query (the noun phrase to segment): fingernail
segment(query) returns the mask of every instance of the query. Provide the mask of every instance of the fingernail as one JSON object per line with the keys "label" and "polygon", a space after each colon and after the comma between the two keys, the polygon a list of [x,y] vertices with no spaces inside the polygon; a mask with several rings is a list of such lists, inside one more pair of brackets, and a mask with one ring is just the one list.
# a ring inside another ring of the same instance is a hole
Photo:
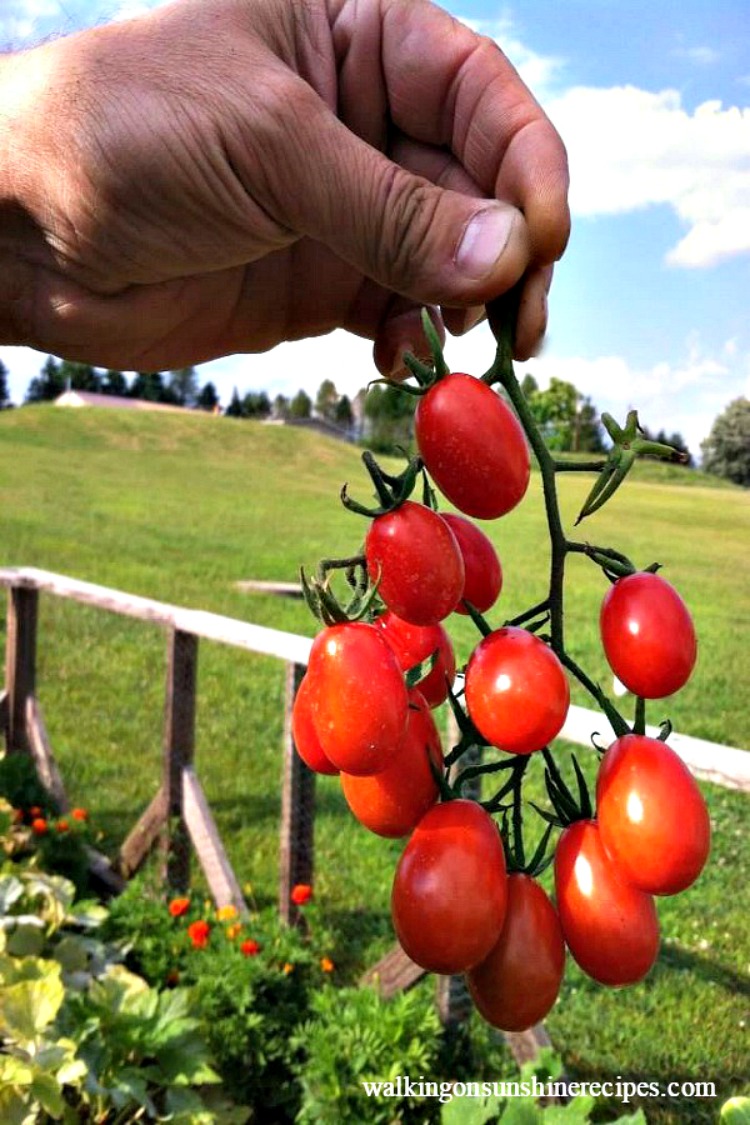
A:
{"label": "fingernail", "polygon": [[477,213],[470,219],[465,228],[455,258],[456,265],[460,272],[468,277],[479,280],[483,279],[489,275],[507,245],[515,217],[511,208],[491,207]]}

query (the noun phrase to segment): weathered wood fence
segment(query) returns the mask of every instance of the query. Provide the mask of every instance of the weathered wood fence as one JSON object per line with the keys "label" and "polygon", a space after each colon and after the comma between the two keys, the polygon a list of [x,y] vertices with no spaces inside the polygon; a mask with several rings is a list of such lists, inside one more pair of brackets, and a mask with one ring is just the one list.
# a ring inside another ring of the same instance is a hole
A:
{"label": "weathered wood fence", "polygon": [[[310,639],[210,613],[173,606],[33,568],[0,569],[0,585],[8,588],[5,686],[0,695],[0,729],[8,752],[28,753],[33,759],[39,777],[60,813],[69,808],[65,786],[52,751],[37,694],[37,642],[39,594],[49,594],[156,625],[166,632],[166,670],[162,773],[159,789],[127,836],[113,864],[92,851],[92,870],[103,885],[113,891],[121,890],[126,880],[138,871],[154,848],[160,848],[166,885],[174,892],[188,889],[191,855],[194,850],[217,906],[233,905],[243,914],[247,910],[238,881],[228,859],[195,768],[195,719],[199,639],[206,639],[284,660],[286,672],[279,880],[279,912],[290,925],[298,916],[289,894],[294,884],[313,882],[315,777],[296,754],[291,731],[291,707],[309,657]],[[750,753],[677,735],[669,741],[696,774],[719,784],[750,791]],[[386,996],[411,986],[424,974],[397,946],[365,975],[365,980],[376,982]],[[437,1001],[442,1021],[449,1025],[466,1019],[471,1006],[462,977],[444,977],[437,980]],[[591,730],[596,728],[606,737],[603,716],[575,707],[561,735],[573,741],[588,743]],[[505,1036],[519,1062],[534,1056],[550,1040],[541,1024],[525,1034]],[[263,592],[296,593],[290,584],[245,584]]]}

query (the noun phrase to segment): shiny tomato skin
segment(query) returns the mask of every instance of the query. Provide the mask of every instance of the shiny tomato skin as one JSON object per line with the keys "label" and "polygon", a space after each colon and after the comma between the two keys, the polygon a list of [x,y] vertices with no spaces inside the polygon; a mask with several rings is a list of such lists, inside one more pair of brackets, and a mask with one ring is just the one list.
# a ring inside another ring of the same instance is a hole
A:
{"label": "shiny tomato skin", "polygon": [[452,373],[441,379],[419,400],[415,415],[415,436],[418,449],[428,471],[440,491],[465,515],[482,519],[495,519],[507,513],[521,501],[528,487],[530,472],[530,458],[523,430],[514,413],[493,389],[479,379],[463,373]]}
{"label": "shiny tomato skin", "polygon": [[677,692],[689,679],[697,660],[697,641],[691,616],[681,597],[673,587],[658,574],[641,572],[616,580],[603,599],[600,616],[600,628],[605,654],[614,674],[633,693],[647,699],[663,698]]}
{"label": "shiny tomato skin", "polygon": [[353,814],[370,831],[387,838],[400,838],[411,832],[424,815],[437,802],[439,790],[429,765],[429,757],[437,769],[443,769],[443,756],[439,734],[428,705],[418,690],[412,689],[409,693],[409,708],[405,738],[398,752],[385,768],[376,775],[365,777],[357,777],[341,773],[341,784],[344,795]]}
{"label": "shiny tomato skin", "polygon": [[475,801],[456,799],[435,806],[427,812],[415,829],[398,863],[393,884],[391,907],[394,926],[400,944],[409,957],[426,970],[444,974],[460,973],[472,968],[487,956],[499,937],[505,916],[507,897],[507,878],[503,847],[497,827],[491,817]]}
{"label": "shiny tomato skin", "polygon": [[464,517],[450,513],[444,513],[443,518],[448,524],[456,539],[463,558],[465,574],[464,588],[462,598],[455,610],[462,615],[468,613],[462,602],[467,601],[482,613],[487,612],[496,602],[501,592],[503,579],[501,564],[492,542],[481,529]]}
{"label": "shiny tomato skin", "polygon": [[398,508],[374,519],[364,542],[368,573],[373,581],[379,580],[379,593],[386,606],[404,620],[413,624],[434,625],[452,613],[462,596],[464,582],[464,568],[462,556],[452,532],[438,513],[414,501],[405,501]]}
{"label": "shiny tomato skin", "polygon": [[536,880],[521,872],[508,875],[508,902],[504,925],[498,941],[486,959],[467,973],[468,987],[475,1005],[485,1020],[498,1029],[510,1032],[521,1032],[540,1022],[552,1008],[558,995],[565,966],[565,946],[558,916],[552,902]]}
{"label": "shiny tomato skin", "polygon": [[476,727],[489,743],[510,753],[528,754],[541,749],[557,736],[565,721],[570,701],[569,685],[562,665],[552,650],[533,634],[521,628],[505,626],[484,637],[472,654],[466,670],[465,696],[468,712]]}
{"label": "shiny tomato skin", "polygon": [[564,830],[557,844],[554,863],[556,902],[564,938],[572,956],[585,973],[601,984],[618,987],[636,983],[646,975],[656,960],[659,948],[659,926],[653,898],[623,879],[604,850],[598,826],[594,820],[580,820]]}
{"label": "shiny tomato skin", "polygon": [[405,672],[420,664],[437,651],[438,657],[432,670],[417,686],[431,708],[439,706],[448,697],[448,688],[454,683],[456,667],[453,645],[444,627],[440,624],[425,626],[414,625],[404,621],[391,611],[387,611],[375,620],[374,624],[381,629],[394,652],[401,668]]}
{"label": "shiny tomato skin", "polygon": [[321,745],[314,726],[311,711],[311,702],[310,683],[307,676],[303,676],[295,697],[292,712],[292,734],[295,747],[300,757],[310,769],[317,773],[331,775],[339,774],[339,770],[326,755]]}
{"label": "shiny tomato skin", "polygon": [[356,775],[369,775],[383,769],[397,752],[405,733],[408,699],[402,673],[395,656],[380,630],[369,624],[357,622],[333,625],[323,630],[313,642],[308,665],[313,723],[324,752],[331,762],[341,770]]}
{"label": "shiny tomato skin", "polygon": [[621,875],[641,890],[658,895],[670,895],[685,890],[697,879],[709,856],[711,837],[710,817],[701,792],[686,766],[674,751],[662,741],[645,736],[630,734],[617,739],[608,749],[602,759],[597,780],[597,818],[604,848]]}

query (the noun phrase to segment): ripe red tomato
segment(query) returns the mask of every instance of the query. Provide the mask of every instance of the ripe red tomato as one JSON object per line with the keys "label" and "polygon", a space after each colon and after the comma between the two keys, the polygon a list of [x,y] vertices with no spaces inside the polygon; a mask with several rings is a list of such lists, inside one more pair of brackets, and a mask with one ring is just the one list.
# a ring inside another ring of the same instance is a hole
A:
{"label": "ripe red tomato", "polygon": [[476,802],[458,799],[432,807],[417,825],[398,863],[393,886],[391,904],[393,922],[399,942],[408,956],[426,970],[446,974],[454,974],[468,970],[485,958],[497,941],[504,921],[507,897],[506,867],[502,842],[495,822]]}
{"label": "ripe red tomato", "polygon": [[507,626],[491,633],[480,642],[470,658],[466,671],[465,696],[468,712],[476,727],[489,743],[510,753],[527,754],[543,748],[558,734],[566,718],[570,696],[568,681],[560,661],[548,646],[531,633],[521,628]]}
{"label": "ripe red tomato", "polygon": [[469,520],[461,516],[449,513],[443,514],[443,518],[450,528],[456,539],[463,558],[465,573],[465,580],[462,598],[455,611],[464,615],[468,612],[463,605],[464,600],[472,604],[479,612],[484,613],[495,604],[501,591],[503,579],[501,565],[493,544],[483,531]]}
{"label": "ripe red tomato", "polygon": [[386,605],[405,621],[420,625],[434,625],[453,612],[463,592],[464,580],[463,560],[454,536],[440,515],[423,505],[407,500],[397,508],[374,519],[364,542],[368,572],[373,580],[380,578],[379,593]]}
{"label": "ripe red tomato", "polygon": [[500,1030],[515,1032],[526,1030],[543,1019],[555,1003],[563,976],[565,957],[565,947],[558,915],[547,894],[535,880],[526,874],[514,873],[508,876],[508,901],[505,921],[498,941],[487,958],[467,973],[467,981],[474,1003],[485,1020]]}
{"label": "ripe red tomato", "polygon": [[420,664],[437,651],[438,655],[435,665],[418,687],[430,707],[437,707],[448,697],[448,689],[455,679],[455,656],[451,641],[444,627],[439,624],[428,626],[414,625],[404,621],[389,610],[375,620],[374,624],[381,628],[399,663],[404,672]]}
{"label": "ripe red tomato", "polygon": [[604,848],[622,876],[635,886],[652,894],[670,895],[685,889],[693,883],[705,865],[710,849],[710,821],[705,802],[695,781],[686,766],[672,749],[659,740],[639,735],[626,735],[616,740],[603,755],[597,780],[597,818]]}
{"label": "ripe red tomato", "polygon": [[311,713],[314,727],[326,756],[340,769],[355,775],[368,775],[383,769],[397,752],[405,734],[407,715],[407,692],[397,660],[381,631],[368,624],[358,622],[339,624],[324,629],[314,641],[309,660],[307,677],[310,681]]}
{"label": "ripe red tomato", "polygon": [[521,501],[528,487],[530,472],[530,458],[523,430],[514,413],[490,386],[467,374],[453,373],[441,379],[419,400],[415,415],[415,432],[417,447],[428,471],[442,493],[464,514],[481,519],[494,519],[507,513]]}
{"label": "ripe red tomato", "polygon": [[659,947],[659,926],[653,898],[624,880],[605,852],[596,821],[580,820],[567,827],[558,841],[554,863],[557,906],[564,938],[573,957],[584,972],[603,985],[622,986],[635,983],[643,978],[655,962]]}
{"label": "ripe red tomato", "polygon": [[305,675],[300,684],[296,694],[292,711],[292,734],[295,747],[299,755],[309,768],[318,773],[331,775],[338,774],[339,770],[328,758],[323,749],[314,727],[311,712],[311,696],[309,678]]}
{"label": "ripe red tomato", "polygon": [[697,654],[697,643],[692,619],[682,599],[672,586],[657,574],[640,572],[617,580],[608,591],[601,606],[600,629],[606,657],[615,675],[633,693],[647,699],[663,698],[676,692],[687,682],[695,665]]}
{"label": "ripe red tomato", "polygon": [[429,758],[439,770],[443,768],[443,757],[439,734],[427,703],[418,690],[409,691],[409,708],[405,738],[398,752],[385,768],[374,776],[361,778],[341,773],[341,786],[348,804],[355,817],[372,832],[385,837],[397,838],[408,834],[437,800],[440,792],[429,765]]}

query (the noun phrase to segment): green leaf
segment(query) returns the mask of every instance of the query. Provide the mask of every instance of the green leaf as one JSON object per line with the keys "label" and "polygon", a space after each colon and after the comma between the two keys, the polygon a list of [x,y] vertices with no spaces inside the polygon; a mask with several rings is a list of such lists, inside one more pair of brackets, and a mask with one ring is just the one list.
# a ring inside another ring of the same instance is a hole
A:
{"label": "green leaf", "polygon": [[50,1116],[56,1119],[62,1116],[65,1106],[60,1086],[57,1080],[53,1075],[46,1073],[37,1073],[31,1084],[30,1090],[41,1106]]}
{"label": "green leaf", "polygon": [[563,1106],[551,1106],[546,1108],[544,1112],[544,1125],[585,1125],[589,1122],[592,1111],[596,1104],[595,1099],[587,1095],[579,1095]]}
{"label": "green leaf", "polygon": [[23,980],[4,988],[0,992],[0,1030],[5,1035],[22,1043],[32,1042],[40,1035],[56,1016],[64,999],[65,991],[60,976],[60,965],[55,965],[56,973],[49,973],[46,977],[36,980]]}
{"label": "green leaf", "polygon": [[88,952],[82,939],[72,935],[67,935],[54,948],[54,957],[59,962],[66,973],[81,972],[86,970],[88,966]]}
{"label": "green leaf", "polygon": [[508,1103],[505,1110],[499,1120],[502,1125],[541,1125],[544,1120],[543,1112],[533,1099],[513,1098]]}
{"label": "green leaf", "polygon": [[7,941],[7,950],[10,955],[17,957],[38,957],[42,952],[45,942],[44,930],[39,924],[25,922],[18,925],[9,933]]}
{"label": "green leaf", "polygon": [[37,1113],[24,1096],[9,1087],[0,1088],[0,1119],[4,1125],[33,1125],[37,1120]]}
{"label": "green leaf", "polygon": [[720,1113],[720,1120],[723,1125],[750,1125],[750,1097],[740,1096],[731,1098],[722,1105]]}
{"label": "green leaf", "polygon": [[482,1125],[497,1120],[498,1115],[505,1104],[503,1100],[494,1097],[478,1099],[477,1098],[454,1098],[443,1106],[441,1112],[440,1125]]}

